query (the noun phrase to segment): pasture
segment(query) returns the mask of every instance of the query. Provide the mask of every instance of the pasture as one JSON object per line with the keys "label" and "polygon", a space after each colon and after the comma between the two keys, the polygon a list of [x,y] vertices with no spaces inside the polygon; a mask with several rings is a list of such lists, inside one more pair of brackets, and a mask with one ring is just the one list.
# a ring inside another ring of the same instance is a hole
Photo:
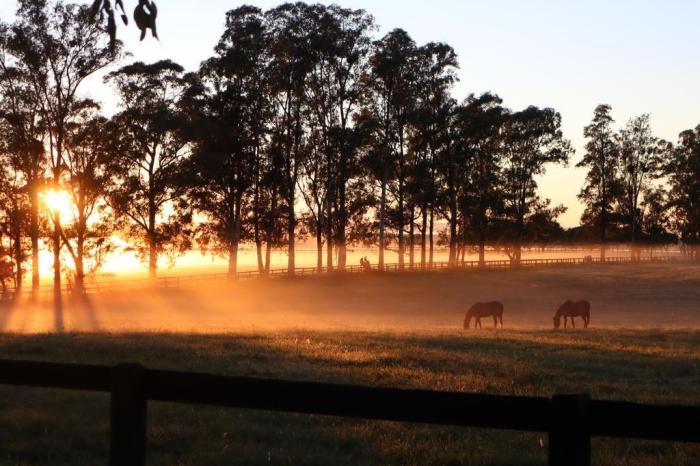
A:
{"label": "pasture", "polygon": [[[332,277],[238,283],[224,289],[181,289],[158,293],[136,292],[92,297],[88,303],[66,302],[64,319],[67,333],[51,333],[52,308],[46,304],[19,305],[2,313],[6,332],[0,337],[0,358],[108,364],[133,360],[153,368],[380,386],[504,394],[548,396],[557,392],[589,392],[596,398],[659,403],[700,404],[700,266],[696,264],[647,264],[638,268],[627,266],[571,267],[513,271]],[[149,403],[149,464],[532,464],[546,463],[546,435],[426,426]],[[0,464],[104,464],[108,449],[108,398],[102,395],[0,386]],[[700,446],[628,440],[593,439],[593,463],[609,465],[699,464]],[[493,330],[485,318],[483,331],[462,331],[463,317],[470,303],[499,299],[505,304],[504,330]],[[585,299],[592,303],[591,329],[552,330],[552,315],[564,299]]]}

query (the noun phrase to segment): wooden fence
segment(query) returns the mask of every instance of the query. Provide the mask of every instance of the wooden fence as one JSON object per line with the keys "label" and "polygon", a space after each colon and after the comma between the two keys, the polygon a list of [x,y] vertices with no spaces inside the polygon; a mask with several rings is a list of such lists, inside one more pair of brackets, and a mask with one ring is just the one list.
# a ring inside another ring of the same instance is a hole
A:
{"label": "wooden fence", "polygon": [[[647,262],[662,262],[682,259],[676,255],[660,255],[655,257],[643,257],[639,259],[633,259],[629,257],[608,257],[602,260],[598,257],[591,257],[536,259],[522,259],[518,262],[510,260],[466,261],[461,261],[455,264],[447,262],[437,262],[422,264],[418,263],[401,265],[397,263],[388,263],[381,268],[376,264],[371,264],[371,271],[376,272],[432,272],[452,270],[486,270],[520,268],[554,266],[595,264],[614,264]],[[167,289],[195,285],[199,283],[222,283],[233,279],[228,273],[210,273],[208,274],[157,277],[154,287]],[[134,280],[88,281],[85,286],[85,292],[91,294],[103,292],[143,289],[154,285],[150,281],[143,279]],[[256,270],[238,272],[235,276],[235,280],[247,280],[261,278],[278,278],[291,276],[287,268],[281,268],[262,273]],[[326,267],[300,267],[294,269],[294,276],[303,276],[328,274],[330,270]],[[347,265],[344,270],[340,271],[336,268],[332,269],[330,273],[362,273],[367,271],[360,265]],[[48,295],[53,292],[53,286],[45,286],[40,289],[40,293]],[[22,294],[30,294],[32,290],[25,286]],[[72,289],[64,285],[63,291],[68,294]]]}
{"label": "wooden fence", "polygon": [[110,393],[110,466],[144,465],[146,457],[147,401],[159,401],[236,408],[404,422],[539,432],[548,434],[548,456],[550,465],[563,466],[590,465],[591,436],[632,438],[684,442],[700,442],[700,407],[682,406],[663,406],[614,401],[591,400],[588,395],[556,395],[551,398],[505,396],[420,390],[410,390],[223,376],[147,369],[137,364],[106,366],[18,361],[0,361],[0,384]]}

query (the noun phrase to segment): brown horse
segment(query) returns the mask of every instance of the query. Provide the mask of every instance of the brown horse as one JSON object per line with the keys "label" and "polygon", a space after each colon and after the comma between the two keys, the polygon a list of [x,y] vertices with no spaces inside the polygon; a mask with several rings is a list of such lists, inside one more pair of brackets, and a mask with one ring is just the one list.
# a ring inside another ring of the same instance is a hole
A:
{"label": "brown horse", "polygon": [[567,321],[570,317],[572,326],[575,329],[575,324],[574,317],[582,317],[584,324],[584,328],[588,328],[590,321],[590,302],[583,300],[584,301],[574,302],[569,300],[560,306],[555,315],[553,320],[554,322],[554,328],[559,329],[562,315],[564,318],[564,328],[567,328]]}
{"label": "brown horse", "polygon": [[498,302],[489,302],[487,303],[478,303],[473,305],[467,312],[464,322],[464,328],[469,330],[472,317],[475,319],[475,328],[481,328],[482,327],[480,318],[484,317],[493,317],[494,323],[494,328],[498,327],[499,321],[502,329],[503,327],[503,317],[504,307],[502,303]]}

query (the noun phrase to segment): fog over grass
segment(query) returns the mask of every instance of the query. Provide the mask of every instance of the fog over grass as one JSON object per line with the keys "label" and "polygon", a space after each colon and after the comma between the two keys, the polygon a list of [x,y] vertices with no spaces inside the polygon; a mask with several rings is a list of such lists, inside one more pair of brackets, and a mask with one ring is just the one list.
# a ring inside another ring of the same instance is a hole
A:
{"label": "fog over grass", "polygon": [[[555,310],[563,301],[586,299],[592,303],[592,328],[635,328],[700,329],[700,264],[679,262],[658,264],[569,266],[512,270],[423,273],[335,275],[300,278],[244,281],[226,285],[197,282],[174,289],[127,291],[90,295],[85,298],[66,297],[63,318],[66,332],[167,332],[212,333],[272,331],[296,329],[332,330],[389,330],[412,331],[461,329],[467,308],[476,302],[498,300],[505,305],[505,328],[550,329]],[[35,303],[20,301],[0,314],[0,328],[7,332],[38,333],[54,331],[54,309],[48,296],[44,302]]]}

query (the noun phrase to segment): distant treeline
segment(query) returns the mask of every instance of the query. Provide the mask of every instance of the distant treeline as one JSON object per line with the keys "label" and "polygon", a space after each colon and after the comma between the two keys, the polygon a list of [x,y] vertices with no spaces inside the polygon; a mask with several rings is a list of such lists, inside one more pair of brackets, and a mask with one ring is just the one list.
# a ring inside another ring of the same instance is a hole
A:
{"label": "distant treeline", "polygon": [[[284,247],[288,252],[290,274],[295,266],[295,240],[315,238],[319,266],[344,269],[348,244],[375,245],[381,268],[386,248],[398,250],[399,261],[431,262],[436,245],[449,247],[449,260],[456,263],[468,248],[478,248],[483,261],[485,244],[499,246],[519,261],[523,244],[558,242],[683,242],[696,245],[700,239],[700,127],[683,132],[675,145],[653,137],[648,114],[633,118],[620,130],[614,129],[609,106],[599,106],[584,133],[588,141],[580,165],[590,171],[579,196],[586,206],[581,228],[565,231],[556,220],[566,210],[539,196],[536,180],[550,164],[567,164],[574,151],[561,132],[561,115],[551,108],[508,109],[496,94],[471,95],[461,103],[451,96],[458,69],[457,53],[446,43],[417,44],[400,28],[378,38],[373,17],[365,11],[303,3],[285,4],[267,11],[247,5],[227,12],[222,38],[198,71],[189,73],[173,61],[129,64],[105,75],[119,105],[117,114],[107,118],[86,92],[86,79],[124,60],[123,50],[91,15],[90,6],[39,0],[19,0],[16,21],[0,26],[0,278],[21,284],[25,269],[31,267],[33,288],[39,287],[39,251],[44,243],[54,251],[54,282],[60,287],[62,266],[74,273],[77,287],[115,247],[115,232],[144,259],[155,277],[159,257],[172,257],[197,246],[228,256],[231,274],[236,273],[239,244],[255,244],[259,270],[269,269],[272,249]],[[44,196],[67,192],[72,206],[72,218],[45,207]]]}

